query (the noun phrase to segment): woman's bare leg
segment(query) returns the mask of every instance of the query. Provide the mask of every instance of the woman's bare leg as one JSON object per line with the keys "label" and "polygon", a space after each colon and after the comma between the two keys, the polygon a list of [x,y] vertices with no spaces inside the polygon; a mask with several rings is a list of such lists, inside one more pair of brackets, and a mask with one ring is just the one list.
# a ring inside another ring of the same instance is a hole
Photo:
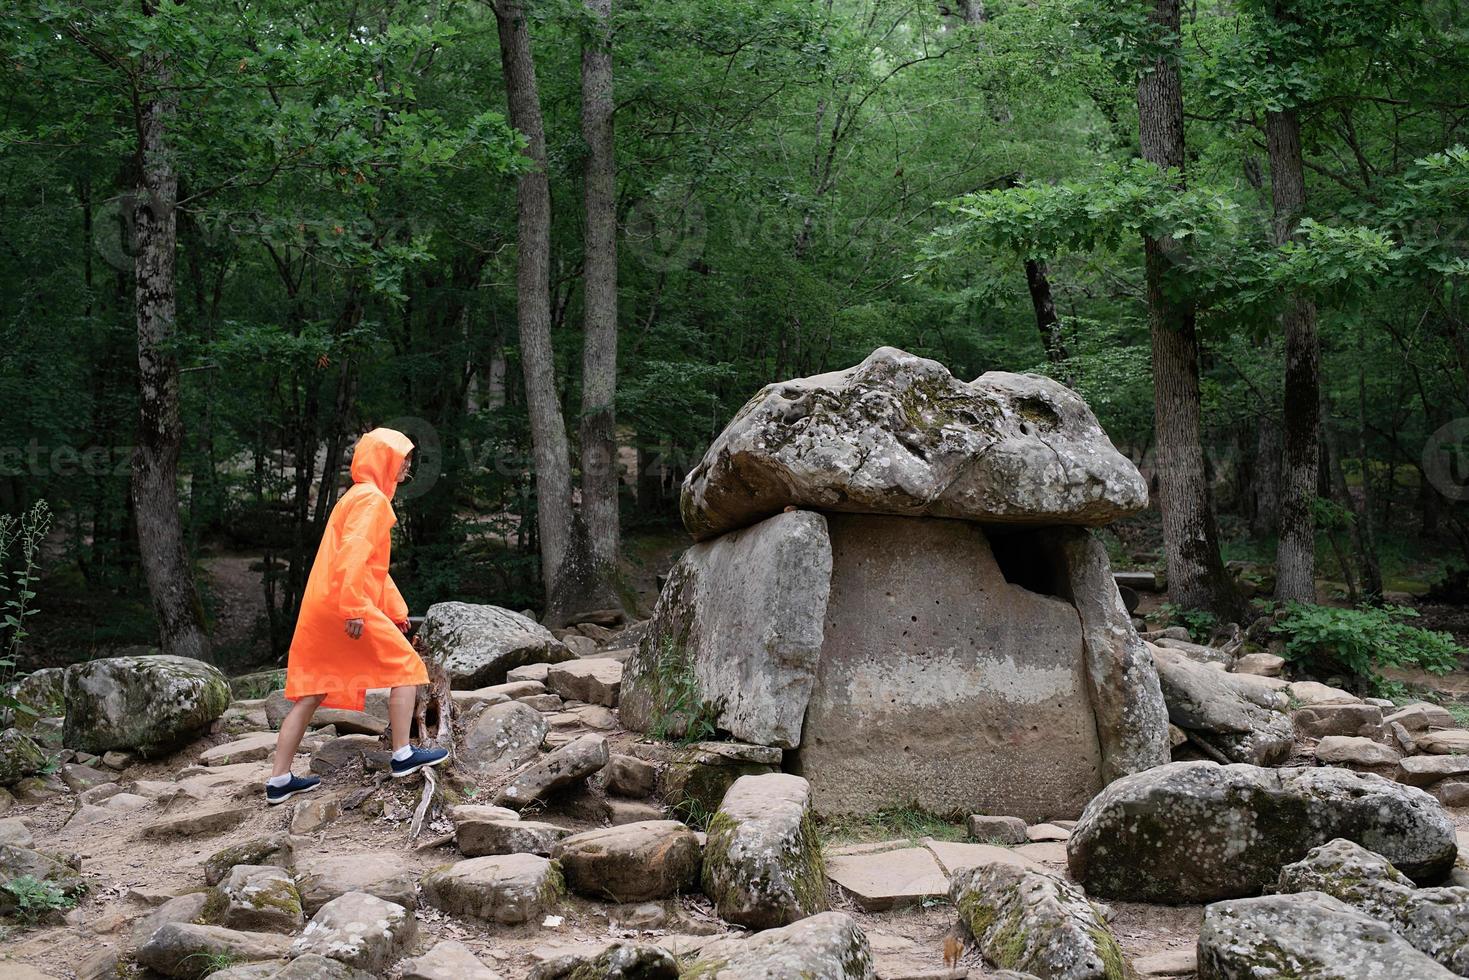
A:
{"label": "woman's bare leg", "polygon": [[389,715],[392,747],[395,752],[408,744],[418,686],[399,686],[391,689],[389,700]]}
{"label": "woman's bare leg", "polygon": [[290,772],[294,757],[309,723],[317,708],[325,698],[325,694],[305,696],[297,700],[287,716],[283,719],[277,739],[272,777],[282,776]]}

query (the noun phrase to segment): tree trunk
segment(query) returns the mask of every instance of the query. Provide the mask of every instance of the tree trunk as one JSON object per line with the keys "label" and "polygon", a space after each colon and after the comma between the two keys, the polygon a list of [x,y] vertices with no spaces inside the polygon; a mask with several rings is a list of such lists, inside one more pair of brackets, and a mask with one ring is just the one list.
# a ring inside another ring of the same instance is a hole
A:
{"label": "tree trunk", "polygon": [[1280,428],[1269,415],[1260,415],[1257,420],[1255,463],[1249,492],[1252,501],[1251,534],[1258,538],[1266,538],[1275,534],[1278,528],[1282,446]]}
{"label": "tree trunk", "polygon": [[[1223,621],[1238,621],[1241,609],[1237,594],[1221,559],[1200,440],[1200,399],[1198,355],[1194,309],[1166,288],[1172,258],[1180,248],[1174,241],[1144,236],[1147,303],[1152,347],[1159,489],[1170,600],[1181,607],[1211,611]],[[1140,80],[1137,93],[1141,156],[1160,167],[1176,169],[1181,187],[1185,160],[1183,112],[1180,78],[1176,59],[1180,25],[1179,0],[1156,0],[1150,18],[1169,32],[1175,49],[1171,56],[1160,56]]]}
{"label": "tree trunk", "polygon": [[535,471],[537,527],[546,610],[542,621],[557,626],[572,620],[578,611],[598,607],[602,597],[586,593],[598,583],[589,537],[573,505],[568,439],[557,391],[552,343],[549,282],[551,217],[545,136],[526,14],[520,0],[496,0],[495,7],[510,123],[529,140],[524,152],[532,164],[517,180],[517,318]]}
{"label": "tree trunk", "polygon": [[155,611],[163,653],[208,661],[210,652],[201,603],[195,586],[181,522],[177,472],[184,437],[180,415],[179,368],[171,348],[175,330],[176,213],[177,179],[168,144],[168,130],[176,109],[168,62],[158,54],[144,54],[144,76],[155,88],[149,99],[141,104],[138,122],[141,182],[132,207],[137,246],[135,265],[135,295],[139,373],[139,435],[132,465],[132,490],[141,561]]}
{"label": "tree trunk", "polygon": [[583,391],[581,427],[582,509],[595,560],[602,575],[615,578],[620,549],[619,488],[614,410],[617,357],[617,270],[611,43],[610,30],[611,0],[584,0],[597,25],[596,36],[587,38],[582,51],[582,132],[587,151],[584,166],[585,226]]}
{"label": "tree trunk", "polygon": [[[1276,599],[1315,602],[1315,540],[1314,504],[1319,470],[1319,380],[1320,358],[1314,302],[1302,294],[1287,295],[1282,320],[1286,341],[1283,450],[1277,569]],[[1278,245],[1293,239],[1306,201],[1298,115],[1292,110],[1267,112],[1266,126],[1274,213],[1274,238]]]}
{"label": "tree trunk", "polygon": [[1036,323],[1047,358],[1054,365],[1063,366],[1069,357],[1061,332],[1060,322],[1056,313],[1047,264],[1043,260],[1027,259],[1024,264],[1027,284],[1035,315]]}

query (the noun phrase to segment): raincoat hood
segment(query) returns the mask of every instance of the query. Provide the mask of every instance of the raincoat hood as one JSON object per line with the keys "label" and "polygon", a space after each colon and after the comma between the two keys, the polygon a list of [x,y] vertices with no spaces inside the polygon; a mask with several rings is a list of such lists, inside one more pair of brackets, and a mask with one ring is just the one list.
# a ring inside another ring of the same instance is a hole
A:
{"label": "raincoat hood", "polygon": [[414,448],[414,444],[402,433],[392,429],[380,427],[372,430],[360,437],[355,447],[349,473],[355,483],[369,483],[376,486],[391,500],[395,493],[399,471],[403,461]]}

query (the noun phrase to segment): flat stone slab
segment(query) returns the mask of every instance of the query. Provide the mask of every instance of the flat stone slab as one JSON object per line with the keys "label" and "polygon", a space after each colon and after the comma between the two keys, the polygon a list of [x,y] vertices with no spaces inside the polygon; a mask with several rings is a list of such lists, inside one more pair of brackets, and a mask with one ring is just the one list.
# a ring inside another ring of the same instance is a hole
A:
{"label": "flat stone slab", "polygon": [[915,905],[930,899],[942,898],[948,894],[949,880],[934,853],[925,847],[908,847],[899,849],[864,854],[827,856],[825,863],[827,877],[834,882],[865,911],[873,912]]}
{"label": "flat stone slab", "polygon": [[945,874],[951,876],[962,868],[983,866],[994,863],[1007,863],[1022,867],[1041,868],[1041,863],[1013,849],[987,844],[939,841],[929,838],[924,840],[924,845],[936,858]]}
{"label": "flat stone slab", "polygon": [[245,736],[211,748],[201,753],[198,759],[200,764],[208,766],[218,766],[257,761],[272,757],[275,750],[277,736],[276,732],[263,732]]}

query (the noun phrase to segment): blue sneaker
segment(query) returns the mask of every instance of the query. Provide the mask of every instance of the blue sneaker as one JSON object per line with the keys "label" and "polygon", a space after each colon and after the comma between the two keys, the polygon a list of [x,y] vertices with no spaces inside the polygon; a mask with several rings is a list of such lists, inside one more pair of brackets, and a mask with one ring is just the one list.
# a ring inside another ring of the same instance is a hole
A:
{"label": "blue sneaker", "polygon": [[300,777],[293,774],[289,782],[282,786],[274,786],[267,784],[266,795],[268,804],[275,805],[282,803],[297,795],[317,789],[321,782],[320,778],[313,776]]}
{"label": "blue sneaker", "polygon": [[448,755],[446,750],[435,748],[425,748],[411,747],[412,751],[409,757],[400,761],[395,759],[391,760],[391,774],[394,779],[409,776],[426,767],[438,765],[447,759]]}

